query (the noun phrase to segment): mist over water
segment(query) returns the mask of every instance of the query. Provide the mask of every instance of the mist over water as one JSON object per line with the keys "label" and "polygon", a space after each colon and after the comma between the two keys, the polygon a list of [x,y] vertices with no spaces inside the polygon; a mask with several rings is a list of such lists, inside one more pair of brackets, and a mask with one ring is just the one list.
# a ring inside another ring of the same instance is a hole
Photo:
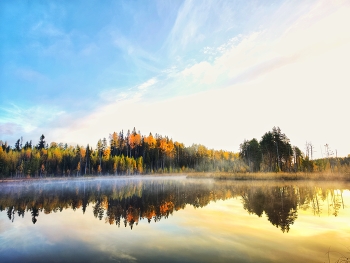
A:
{"label": "mist over water", "polygon": [[13,182],[0,184],[0,252],[5,262],[45,262],[49,261],[92,262],[150,262],[185,262],[253,262],[280,262],[282,258],[288,262],[323,262],[327,260],[325,254],[332,245],[332,250],[344,252],[344,245],[348,244],[350,235],[348,224],[350,217],[350,185],[342,183],[308,182],[247,182],[188,179],[184,177],[126,177],[114,179],[99,177],[94,178]]}

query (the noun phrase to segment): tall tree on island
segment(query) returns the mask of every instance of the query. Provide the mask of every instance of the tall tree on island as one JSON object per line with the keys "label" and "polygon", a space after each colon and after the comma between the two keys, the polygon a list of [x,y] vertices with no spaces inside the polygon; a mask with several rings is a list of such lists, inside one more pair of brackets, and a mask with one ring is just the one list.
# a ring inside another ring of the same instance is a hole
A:
{"label": "tall tree on island", "polygon": [[263,156],[263,161],[266,167],[267,166],[269,171],[279,171],[283,170],[286,171],[291,168],[291,162],[293,154],[293,150],[289,140],[287,136],[283,133],[281,131],[279,127],[273,127],[272,131],[270,131],[264,134],[260,142],[260,146]]}
{"label": "tall tree on island", "polygon": [[260,144],[254,137],[251,141],[245,140],[240,146],[240,151],[239,156],[247,163],[249,167],[252,172],[256,172],[260,170],[260,164],[262,160],[262,153],[260,148]]}
{"label": "tall tree on island", "polygon": [[40,137],[38,145],[37,144],[37,149],[39,149],[40,150],[45,148],[45,143],[46,143],[44,139],[45,139],[45,136],[42,134]]}

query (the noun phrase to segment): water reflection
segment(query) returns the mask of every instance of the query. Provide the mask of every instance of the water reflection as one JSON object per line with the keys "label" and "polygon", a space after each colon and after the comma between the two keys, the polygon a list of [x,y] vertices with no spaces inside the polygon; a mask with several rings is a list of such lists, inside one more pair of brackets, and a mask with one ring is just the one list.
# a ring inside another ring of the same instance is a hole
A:
{"label": "water reflection", "polygon": [[92,206],[93,216],[108,224],[133,228],[140,220],[144,220],[157,222],[168,217],[176,211],[184,209],[187,204],[196,208],[203,207],[213,201],[224,200],[232,198],[239,198],[247,212],[261,217],[265,214],[269,222],[287,234],[298,217],[298,211],[310,211],[316,216],[323,214],[337,216],[344,207],[343,191],[348,188],[338,184],[305,183],[299,184],[290,183],[242,182],[198,180],[162,179],[149,178],[147,179],[126,179],[110,180],[106,179],[57,181],[40,183],[32,182],[0,185],[0,211],[6,211],[8,217],[13,223],[16,217],[23,217],[29,213],[33,224],[40,223],[40,215],[61,212],[66,209],[81,210],[84,214],[88,206]]}

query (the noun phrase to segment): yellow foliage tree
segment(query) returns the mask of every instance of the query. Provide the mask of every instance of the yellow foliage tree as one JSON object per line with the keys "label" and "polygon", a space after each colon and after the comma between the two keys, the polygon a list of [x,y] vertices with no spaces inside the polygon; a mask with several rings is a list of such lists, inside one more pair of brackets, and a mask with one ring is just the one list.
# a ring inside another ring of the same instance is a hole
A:
{"label": "yellow foliage tree", "polygon": [[144,138],[144,142],[147,143],[150,149],[154,149],[155,148],[157,143],[156,140],[150,132],[150,135],[149,136]]}

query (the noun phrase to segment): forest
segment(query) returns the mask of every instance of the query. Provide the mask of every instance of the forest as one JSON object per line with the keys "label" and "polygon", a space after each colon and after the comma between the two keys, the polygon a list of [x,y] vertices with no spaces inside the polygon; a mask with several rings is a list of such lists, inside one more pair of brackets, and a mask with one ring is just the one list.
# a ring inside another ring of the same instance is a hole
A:
{"label": "forest", "polygon": [[251,140],[246,140],[240,145],[240,149],[237,153],[229,151],[209,149],[202,144],[195,144],[186,147],[183,143],[175,141],[167,136],[162,136],[158,134],[145,136],[135,129],[124,132],[114,132],[107,138],[99,139],[95,147],[89,145],[83,146],[79,145],[73,146],[62,143],[52,142],[45,142],[45,136],[41,135],[37,144],[28,141],[24,143],[22,138],[18,139],[13,147],[0,140],[0,178],[58,177],[96,175],[124,175],[202,172],[224,172],[228,173],[267,172],[286,172],[290,173],[303,172],[320,172],[324,171],[337,172],[350,172],[350,157],[339,158],[333,156],[328,147],[325,152],[325,158],[312,160],[312,144],[306,144],[306,150],[304,154],[298,147],[290,145],[290,140],[279,128],[273,127],[271,131],[266,132],[259,142],[255,137]]}

